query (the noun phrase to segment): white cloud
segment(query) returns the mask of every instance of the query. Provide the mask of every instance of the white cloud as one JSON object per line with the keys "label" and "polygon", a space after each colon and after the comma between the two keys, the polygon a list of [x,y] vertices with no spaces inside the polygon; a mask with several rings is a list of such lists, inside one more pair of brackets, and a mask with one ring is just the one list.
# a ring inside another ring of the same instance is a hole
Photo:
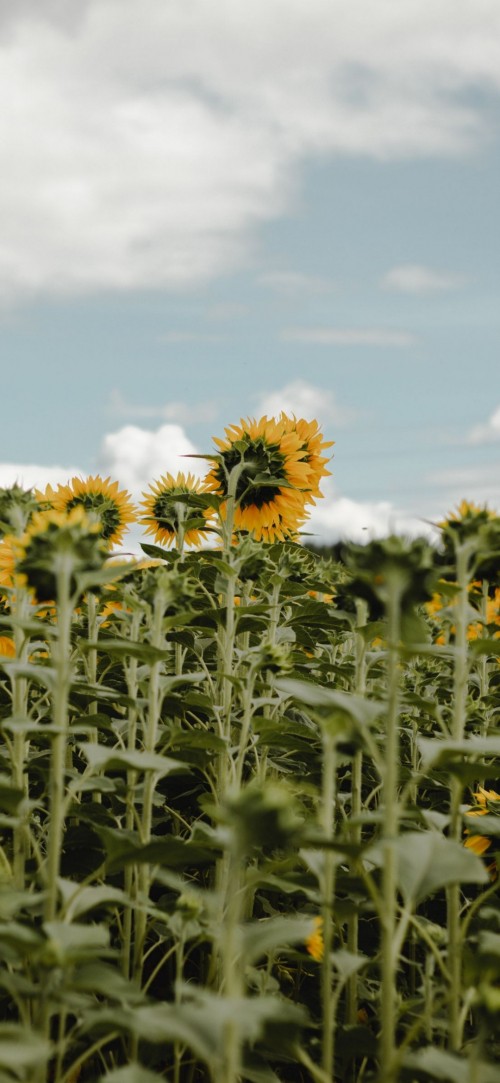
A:
{"label": "white cloud", "polygon": [[447,272],[437,270],[421,265],[408,263],[396,266],[386,273],[381,282],[382,288],[393,291],[418,295],[423,294],[432,294],[456,289],[462,287],[464,280],[461,276]]}
{"label": "white cloud", "polygon": [[310,419],[315,418],[323,425],[328,422],[338,425],[347,425],[358,415],[353,411],[338,405],[332,392],[326,389],[309,384],[302,380],[298,379],[277,390],[264,393],[259,400],[258,407],[259,414],[275,417],[279,416],[282,411],[289,415]]}
{"label": "white cloud", "polygon": [[440,506],[445,508],[445,512],[465,499],[478,504],[485,504],[500,512],[500,462],[473,466],[465,466],[438,471],[431,474],[426,479],[429,485],[434,487],[442,492],[441,502]]}
{"label": "white cloud", "polygon": [[333,292],[337,288],[335,282],[329,279],[297,272],[276,271],[262,274],[257,279],[258,283],[282,295],[295,297],[300,296],[320,295]]}
{"label": "white cloud", "polygon": [[324,499],[319,500],[312,510],[311,518],[305,525],[304,529],[315,534],[314,540],[321,544],[347,539],[362,542],[378,537],[383,537],[393,533],[415,536],[435,536],[435,531],[425,520],[413,515],[406,510],[397,508],[390,501],[357,501],[336,492],[333,482],[327,482],[323,485]]}
{"label": "white cloud", "polygon": [[487,421],[479,424],[473,427],[468,434],[467,438],[467,442],[474,445],[494,443],[500,441],[500,405]]}
{"label": "white cloud", "polygon": [[0,463],[0,487],[7,488],[17,484],[27,489],[34,488],[44,489],[48,485],[66,484],[69,479],[76,475],[81,475],[81,471],[77,467],[49,466],[43,466],[36,464],[22,464]]}
{"label": "white cloud", "polygon": [[118,389],[114,389],[110,396],[110,410],[115,415],[128,418],[161,419],[181,425],[198,422],[212,422],[217,416],[219,408],[217,403],[213,401],[206,401],[199,403],[188,403],[180,401],[175,401],[159,405],[144,405],[128,402]]}
{"label": "white cloud", "polygon": [[324,345],[385,347],[405,347],[413,345],[416,338],[409,332],[383,328],[344,328],[312,327],[296,327],[284,329],[280,337],[285,340]]}
{"label": "white cloud", "polygon": [[99,454],[99,467],[107,474],[116,479],[136,497],[152,482],[168,471],[175,475],[179,471],[201,475],[207,471],[203,460],[182,457],[196,454],[196,449],[180,424],[166,424],[153,432],[134,425],[127,425],[116,432],[105,435]]}
{"label": "white cloud", "polygon": [[380,159],[464,153],[475,149],[489,134],[490,115],[483,101],[500,90],[500,6],[496,0],[407,0],[364,0],[352,5],[340,0],[206,0],[142,0],[139,17],[137,0],[84,0],[75,7],[60,0],[21,0],[1,6],[0,123],[0,212],[3,224],[0,251],[0,295],[8,300],[40,293],[80,293],[99,289],[182,288],[249,263],[256,226],[290,208],[306,157],[330,154],[367,155]]}

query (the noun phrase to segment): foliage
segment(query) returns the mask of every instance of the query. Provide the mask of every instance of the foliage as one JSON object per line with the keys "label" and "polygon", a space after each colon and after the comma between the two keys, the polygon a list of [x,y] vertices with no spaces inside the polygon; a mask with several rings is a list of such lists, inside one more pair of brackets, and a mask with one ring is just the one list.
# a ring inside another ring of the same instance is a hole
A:
{"label": "foliage", "polygon": [[[497,616],[490,603],[498,590],[498,518],[469,510],[444,522],[442,546],[391,538],[322,555],[289,540],[267,543],[247,532],[234,534],[236,489],[228,476],[221,517],[203,489],[177,486],[169,530],[183,529],[177,548],[144,545],[147,560],[114,562],[85,514],[44,511],[20,489],[2,492],[7,537],[0,631],[0,1083],[150,1083],[161,1079],[182,1083],[334,1083],[500,1080],[500,903],[496,870],[500,839]],[[216,548],[185,552],[188,529],[200,534],[209,506]],[[290,419],[278,425],[281,444],[293,427]],[[269,440],[273,428],[259,423],[256,436]],[[241,454],[246,470],[251,461],[246,440]],[[437,588],[443,604],[431,604]]]}

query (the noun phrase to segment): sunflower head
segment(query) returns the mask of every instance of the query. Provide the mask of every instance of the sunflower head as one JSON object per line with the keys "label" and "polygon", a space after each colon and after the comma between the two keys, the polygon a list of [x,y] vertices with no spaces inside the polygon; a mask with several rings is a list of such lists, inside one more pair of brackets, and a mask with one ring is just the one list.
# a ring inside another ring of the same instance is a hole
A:
{"label": "sunflower head", "polygon": [[321,916],[316,916],[313,920],[313,928],[311,933],[304,943],[307,951],[315,961],[320,962],[323,960],[324,954],[323,919]]}
{"label": "sunflower head", "polygon": [[75,477],[65,486],[59,485],[56,492],[48,485],[45,492],[37,494],[39,500],[56,511],[63,513],[69,512],[75,508],[81,507],[89,517],[97,522],[100,534],[108,549],[121,543],[127,527],[136,521],[136,510],[127,491],[119,489],[118,482],[112,482],[109,476],[104,479],[97,475],[84,478]]}
{"label": "sunflower head", "polygon": [[106,556],[106,548],[101,535],[99,523],[88,517],[82,507],[75,507],[66,513],[52,510],[35,513],[27,530],[20,538],[13,538],[12,542],[15,564],[15,574],[18,581],[30,589],[38,602],[49,602],[57,597],[59,571],[63,562],[70,570],[70,590],[73,595],[77,588],[76,575],[100,570]]}
{"label": "sunflower head", "polygon": [[[498,835],[500,838],[500,794],[492,790],[487,790],[480,786],[477,792],[474,793],[475,803],[466,813],[466,817],[481,816],[489,814],[499,818],[499,828]],[[493,836],[485,836],[475,833],[471,833],[466,829],[467,838],[464,844],[466,848],[470,849],[481,857],[490,848],[493,840]]]}
{"label": "sunflower head", "polygon": [[145,534],[152,534],[155,540],[167,546],[177,543],[180,549],[184,543],[190,546],[199,547],[207,536],[205,528],[209,526],[208,522],[211,511],[209,504],[206,485],[192,475],[179,472],[176,477],[168,473],[150,485],[148,491],[144,492],[141,507],[145,511],[138,521],[146,527]]}
{"label": "sunflower head", "polygon": [[463,499],[457,509],[449,514],[439,525],[442,531],[443,554],[446,560],[453,560],[460,546],[465,546],[469,556],[469,561],[472,571],[490,580],[497,578],[500,565],[500,516],[485,505],[481,506]]}
{"label": "sunflower head", "polygon": [[5,658],[15,658],[16,654],[16,649],[14,641],[11,637],[7,636],[0,636],[0,659]]}
{"label": "sunflower head", "polygon": [[11,536],[7,536],[0,541],[0,587],[13,588],[15,585],[15,557],[13,545],[13,540]]}
{"label": "sunflower head", "polygon": [[234,528],[238,531],[252,534],[256,539],[268,542],[281,541],[296,537],[307,516],[306,503],[314,500],[314,496],[319,494],[318,485],[319,477],[327,473],[320,451],[326,446],[317,430],[317,422],[299,422],[282,414],[279,419],[241,419],[240,424],[225,428],[226,439],[214,438],[218,451],[206,480],[208,488],[218,496],[221,502],[220,511],[222,519],[226,517],[228,496],[235,494]]}
{"label": "sunflower head", "polygon": [[0,488],[0,535],[13,534],[19,535],[24,532],[34,512],[39,509],[39,503],[32,489],[25,490],[16,483],[8,488]]}

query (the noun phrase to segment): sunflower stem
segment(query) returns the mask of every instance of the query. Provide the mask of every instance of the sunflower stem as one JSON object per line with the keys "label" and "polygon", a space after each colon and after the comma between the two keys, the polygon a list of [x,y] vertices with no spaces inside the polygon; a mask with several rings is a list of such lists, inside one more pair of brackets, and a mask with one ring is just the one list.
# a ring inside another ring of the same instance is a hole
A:
{"label": "sunflower stem", "polygon": [[[28,797],[28,782],[25,768],[28,745],[24,732],[15,732],[13,740],[13,754],[11,778],[13,787],[23,792],[24,798],[19,807],[19,818],[14,828],[13,837],[13,864],[14,882],[17,889],[22,890],[25,884],[25,866],[29,850],[29,835],[27,831],[25,804]],[[29,594],[24,588],[17,587],[14,606],[15,623],[13,633],[16,661],[21,665],[26,665],[30,640],[20,625],[27,617],[29,606]],[[12,707],[14,719],[19,723],[23,722],[27,715],[28,695],[28,683],[25,677],[16,672],[12,679]]]}
{"label": "sunflower stem", "polygon": [[[149,686],[147,722],[144,737],[144,747],[146,752],[155,752],[161,705],[160,673],[163,662],[156,660],[151,663]],[[151,837],[154,795],[157,779],[156,771],[148,771],[145,778],[141,827],[141,843],[146,846]],[[143,908],[137,912],[136,920],[134,954],[134,973],[137,979],[142,975],[143,952],[147,929],[147,916]],[[166,599],[163,591],[158,586],[153,605],[153,620],[151,636],[151,644],[158,649],[163,646],[163,619]],[[151,868],[146,862],[139,867],[138,878],[139,888],[143,904],[147,903],[151,885]]]}
{"label": "sunflower stem", "polygon": [[70,681],[70,639],[72,612],[70,585],[73,564],[72,553],[63,550],[58,556],[57,583],[57,608],[58,634],[54,644],[56,678],[52,702],[54,733],[52,748],[49,788],[49,831],[47,844],[46,893],[44,912],[44,921],[53,921],[57,912],[58,885],[64,828],[64,806],[65,770],[68,741],[68,705]]}
{"label": "sunflower stem", "polygon": [[[453,708],[451,734],[453,741],[461,742],[464,737],[467,713],[466,709],[468,682],[468,664],[467,647],[470,565],[470,542],[457,545],[456,560],[459,592],[456,608],[456,622],[454,664]],[[462,951],[463,946],[460,925],[460,886],[457,882],[447,889],[448,963],[450,974],[448,1029],[448,1044],[451,1051],[457,1052],[461,1049],[462,1029],[460,1017],[461,997]],[[459,777],[452,775],[450,781],[450,838],[460,841],[462,824],[460,807],[462,796],[462,784]]]}
{"label": "sunflower stem", "polygon": [[[334,1069],[336,1021],[335,1016],[336,1000],[333,987],[333,962],[332,958],[334,929],[333,911],[336,873],[336,856],[329,847],[324,853],[324,861],[321,884],[324,949],[321,967],[322,1033],[322,1068],[327,1078],[332,1080]],[[326,843],[332,842],[335,834],[335,816],[337,753],[335,736],[325,730],[323,734],[323,761],[320,821]]]}
{"label": "sunflower stem", "polygon": [[396,1008],[396,988],[398,957],[396,946],[397,883],[396,850],[399,822],[398,786],[399,780],[399,651],[400,629],[400,586],[395,578],[388,581],[387,615],[388,629],[388,688],[385,760],[382,791],[383,797],[383,869],[382,888],[383,906],[381,916],[381,1027],[380,1050],[380,1083],[397,1083],[396,1038],[397,1015]]}
{"label": "sunflower stem", "polygon": [[[129,706],[127,730],[127,750],[132,753],[136,751],[137,741],[137,708],[135,704],[137,699],[138,685],[137,675],[138,667],[138,657],[130,656],[127,661],[125,671],[127,686],[127,693],[131,702],[135,706]],[[131,906],[127,906],[124,913],[123,928],[122,970],[126,978],[130,976],[132,960],[132,942],[133,918]],[[126,831],[133,831],[135,824],[135,810],[134,803],[137,772],[131,768],[127,772],[126,823]],[[128,899],[132,898],[134,882],[138,869],[131,864],[126,866],[124,876],[124,889]],[[138,639],[142,613],[137,610],[133,612],[130,624],[130,639],[134,642]]]}
{"label": "sunflower stem", "polygon": [[[356,599],[356,606],[357,625],[358,629],[355,641],[355,690],[357,695],[364,696],[366,692],[366,645],[364,639],[359,630],[366,624],[368,609],[366,601],[362,599]],[[352,840],[355,845],[360,845],[362,836],[361,826],[359,819],[362,809],[362,789],[363,755],[362,749],[358,748],[354,755],[352,770],[351,793],[351,815],[353,820],[357,821],[352,828]],[[347,987],[347,1022],[351,1025],[356,1025],[358,1009],[358,976],[356,972],[349,979]],[[348,950],[355,955],[358,951],[359,927],[359,914],[355,907],[349,915],[348,924]],[[355,876],[356,858],[352,864],[352,874]]]}

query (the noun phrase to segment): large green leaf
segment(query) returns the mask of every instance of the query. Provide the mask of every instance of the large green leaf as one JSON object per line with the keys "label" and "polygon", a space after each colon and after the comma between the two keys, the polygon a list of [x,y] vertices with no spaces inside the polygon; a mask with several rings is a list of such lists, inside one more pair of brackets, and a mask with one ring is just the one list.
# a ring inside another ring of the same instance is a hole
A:
{"label": "large green leaf", "polygon": [[413,1082],[416,1076],[419,1080],[428,1078],[446,1083],[476,1083],[500,1083],[500,1066],[480,1060],[469,1060],[466,1056],[455,1054],[433,1046],[426,1046],[414,1052],[406,1053],[403,1062],[403,1079]]}
{"label": "large green leaf", "polygon": [[311,917],[293,917],[279,916],[252,922],[242,928],[242,950],[244,959],[249,963],[255,962],[264,955],[298,942],[304,943],[313,931],[313,921]]}
{"label": "large green leaf", "polygon": [[[408,905],[415,905],[442,888],[454,883],[484,883],[488,881],[488,875],[479,857],[456,841],[448,839],[434,831],[407,832],[392,843],[397,853],[398,885]],[[367,859],[377,866],[384,866],[385,846],[380,842],[366,852]]]}
{"label": "large green leaf", "polygon": [[14,1023],[0,1023],[0,1066],[10,1071],[15,1079],[21,1080],[26,1079],[25,1072],[38,1068],[48,1060],[51,1051],[49,1042],[36,1035],[30,1030]]}
{"label": "large green leaf", "polygon": [[85,961],[96,956],[100,957],[110,954],[110,935],[109,930],[104,924],[100,925],[68,924],[58,921],[44,923],[43,928],[47,938],[39,954],[39,959],[47,966],[70,966],[80,960]]}
{"label": "large green leaf", "polygon": [[145,1068],[141,1064],[134,1063],[112,1071],[104,1076],[99,1076],[99,1083],[158,1083],[165,1082],[165,1076],[156,1074]]}
{"label": "large green leaf", "polygon": [[189,767],[181,762],[158,754],[142,751],[134,751],[130,752],[118,749],[114,749],[94,743],[83,743],[78,746],[93,770],[136,770],[141,772],[150,771],[157,772],[159,776],[163,777],[174,772],[189,773]]}

